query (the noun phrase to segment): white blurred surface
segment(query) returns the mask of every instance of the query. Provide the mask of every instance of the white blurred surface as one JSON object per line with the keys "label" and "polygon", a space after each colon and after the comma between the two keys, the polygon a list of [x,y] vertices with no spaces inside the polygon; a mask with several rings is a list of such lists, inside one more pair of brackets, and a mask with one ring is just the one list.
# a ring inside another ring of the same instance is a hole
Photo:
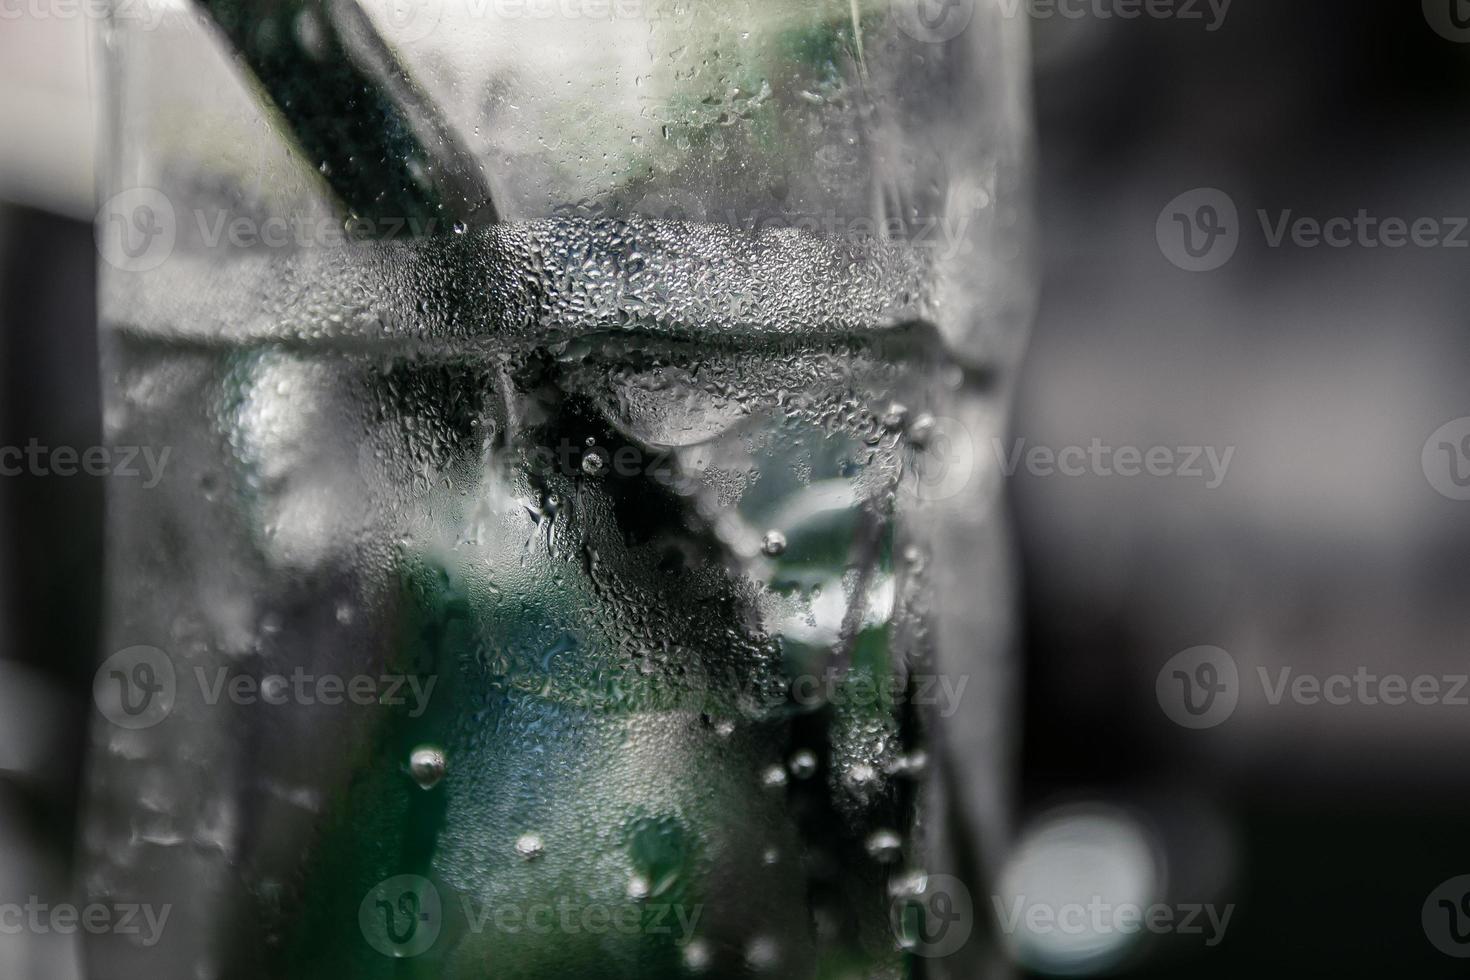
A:
{"label": "white blurred surface", "polygon": [[0,199],[90,220],[94,209],[95,115],[92,102],[94,88],[89,56],[95,24],[92,16],[82,12],[83,3],[68,15],[62,6],[26,5],[6,7],[0,18],[0,134]]}

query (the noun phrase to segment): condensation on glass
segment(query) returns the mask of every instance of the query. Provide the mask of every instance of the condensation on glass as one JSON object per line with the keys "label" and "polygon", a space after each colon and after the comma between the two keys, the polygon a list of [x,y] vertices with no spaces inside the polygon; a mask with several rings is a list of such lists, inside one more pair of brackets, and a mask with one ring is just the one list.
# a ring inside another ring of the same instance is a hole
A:
{"label": "condensation on glass", "polygon": [[107,642],[98,682],[82,860],[90,897],[171,910],[154,943],[115,933],[87,939],[90,976],[346,978],[993,975],[986,872],[1007,832],[1011,584],[993,446],[1029,318],[1024,27],[1002,1],[393,0],[120,4],[101,39],[109,157],[98,230],[103,269],[105,423],[110,441],[170,449],[158,484],[114,480],[109,499]]}

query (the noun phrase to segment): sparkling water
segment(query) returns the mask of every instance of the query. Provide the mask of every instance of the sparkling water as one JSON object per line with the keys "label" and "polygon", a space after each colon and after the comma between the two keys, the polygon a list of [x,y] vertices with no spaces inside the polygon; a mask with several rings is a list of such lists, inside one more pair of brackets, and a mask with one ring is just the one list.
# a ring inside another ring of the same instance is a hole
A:
{"label": "sparkling water", "polygon": [[103,298],[107,434],[118,444],[170,447],[170,464],[158,486],[117,485],[110,499],[109,652],[153,648],[148,673],[118,671],[118,688],[143,680],[168,703],[146,724],[98,724],[85,844],[89,891],[102,899],[173,907],[158,943],[103,936],[90,949],[95,976],[341,978],[907,976],[912,966],[891,923],[896,884],[923,872],[929,720],[912,696],[915,676],[934,669],[916,478],[944,398],[964,398],[970,376],[949,362],[932,326],[924,257],[893,244],[841,242],[791,230],[755,233],[677,222],[563,219],[390,244],[176,256],[151,273],[112,275]]}

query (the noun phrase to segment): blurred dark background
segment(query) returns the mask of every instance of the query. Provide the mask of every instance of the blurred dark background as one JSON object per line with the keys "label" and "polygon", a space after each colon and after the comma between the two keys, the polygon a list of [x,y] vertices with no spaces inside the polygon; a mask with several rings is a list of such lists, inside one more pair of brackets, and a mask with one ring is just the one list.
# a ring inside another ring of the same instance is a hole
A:
{"label": "blurred dark background", "polygon": [[[1056,450],[1100,440],[1109,446],[1234,448],[1225,480],[1019,473],[1009,481],[1024,571],[1021,827],[1067,824],[1085,840],[1101,812],[1151,845],[1154,874],[1167,901],[1235,906],[1224,941],[1207,948],[1199,935],[1160,936],[1090,960],[1059,949],[1031,962],[1058,971],[1137,977],[1321,974],[1463,976],[1463,963],[1436,950],[1420,921],[1421,905],[1441,881],[1470,871],[1470,706],[1268,703],[1255,673],[1452,675],[1469,670],[1470,504],[1439,494],[1421,469],[1421,450],[1436,428],[1470,412],[1470,248],[1272,247],[1256,216],[1447,218],[1470,215],[1470,46],[1437,33],[1419,3],[1345,4],[1328,0],[1236,0],[1213,31],[1205,19],[1036,16],[1033,22],[1044,299],[1018,390],[1013,439]],[[0,29],[0,291],[0,445],[98,443],[87,41],[78,23],[6,21]],[[0,494],[0,881],[65,885],[99,602],[100,486],[86,478],[4,477]],[[1174,654],[1203,644],[1228,651],[1241,669],[1240,703],[1227,722],[1199,731],[1173,724],[1156,698],[1155,677]],[[1190,273],[1172,263],[1155,230],[1166,204],[1195,188],[1219,188],[1239,207],[1239,250],[1221,269]],[[71,977],[76,966],[60,937],[0,937],[0,976]]]}

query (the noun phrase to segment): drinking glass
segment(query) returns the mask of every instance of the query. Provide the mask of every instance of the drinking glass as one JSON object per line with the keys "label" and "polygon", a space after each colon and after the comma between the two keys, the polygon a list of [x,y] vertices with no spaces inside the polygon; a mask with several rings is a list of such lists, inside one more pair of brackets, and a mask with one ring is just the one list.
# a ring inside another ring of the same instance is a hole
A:
{"label": "drinking glass", "polygon": [[1032,303],[1027,243],[1025,29],[1004,0],[201,0],[117,0],[101,39],[108,175],[100,215],[104,420],[110,443],[151,448],[160,474],[109,487],[107,609],[81,851],[92,900],[140,909],[140,929],[88,937],[86,963],[93,978],[871,977],[995,975],[985,876],[1007,831],[1010,577],[994,447]]}

